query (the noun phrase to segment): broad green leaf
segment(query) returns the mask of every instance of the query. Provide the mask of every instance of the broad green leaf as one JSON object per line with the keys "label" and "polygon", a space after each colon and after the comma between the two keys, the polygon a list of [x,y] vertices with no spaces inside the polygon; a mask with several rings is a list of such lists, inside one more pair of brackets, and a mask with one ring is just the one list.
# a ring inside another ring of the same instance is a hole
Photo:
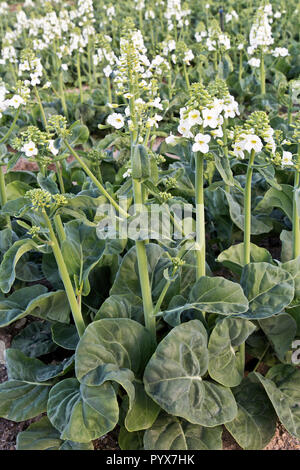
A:
{"label": "broad green leaf", "polygon": [[118,443],[121,450],[144,450],[144,445],[143,441],[144,431],[130,432],[123,426],[122,427],[121,425],[120,430],[118,437]]}
{"label": "broad green leaf", "polygon": [[73,368],[74,357],[64,359],[61,363],[55,364],[45,364],[38,359],[25,356],[22,352],[16,349],[10,348],[6,350],[6,361],[8,378],[12,380],[19,380],[27,383],[36,384],[42,384],[45,382],[51,384],[51,380],[55,378],[63,375]]}
{"label": "broad green leaf", "polygon": [[12,182],[7,184],[6,187],[6,192],[7,200],[9,201],[14,200],[21,197],[24,197],[27,191],[31,190],[32,188],[30,185],[24,182],[18,181],[14,181]]}
{"label": "broad green leaf", "polygon": [[0,266],[0,289],[5,293],[9,292],[14,282],[16,273],[16,266],[20,258],[26,253],[32,250],[39,251],[43,248],[38,245],[31,239],[23,239],[15,242],[9,250],[5,253],[4,257]]}
{"label": "broad green leaf", "polygon": [[224,387],[211,381],[203,379],[207,371],[209,358],[207,346],[207,333],[202,323],[198,320],[192,320],[176,327],[161,341],[146,367],[144,376],[145,390],[162,408],[170,414],[181,417],[194,424],[212,427],[232,420],[236,415],[237,411],[236,404],[230,389]]}
{"label": "broad green leaf", "polygon": [[134,381],[134,386],[135,390],[134,399],[131,404],[125,419],[125,424],[127,431],[132,432],[147,429],[152,426],[158,415],[160,410],[160,408],[145,392],[143,384],[139,382]]}
{"label": "broad green leaf", "polygon": [[291,306],[292,307],[300,305],[300,256],[297,258],[287,262],[281,264],[280,267],[290,273],[290,274],[294,280],[295,290],[295,294]]}
{"label": "broad green leaf", "polygon": [[88,278],[91,271],[97,264],[103,256],[105,248],[105,241],[98,239],[95,228],[85,225],[80,221],[74,220],[65,224],[66,239],[62,244],[62,252],[70,277],[75,279],[79,286],[83,284],[83,295],[88,295],[90,288]]}
{"label": "broad green leaf", "polygon": [[104,319],[94,322],[88,326],[80,340],[76,352],[76,376],[80,382],[89,385],[100,385],[105,381],[110,379],[105,377],[112,373],[126,369],[133,372],[137,377],[141,377],[145,366],[153,350],[153,345],[151,336],[147,329],[135,321],[125,318],[118,319]]}
{"label": "broad green leaf", "polygon": [[28,315],[36,316],[43,319],[54,320],[64,323],[68,323],[70,310],[66,295],[64,291],[47,292],[47,287],[40,285],[34,285],[36,286],[22,288],[16,291],[7,298],[0,300],[0,327],[6,326],[15,321]]}
{"label": "broad green leaf", "polygon": [[48,418],[44,415],[39,421],[32,424],[24,431],[19,433],[17,437],[17,442],[16,449],[19,450],[88,450],[94,450],[92,442],[88,443],[81,443],[70,441],[64,441],[60,439],[60,433],[57,429],[53,427]]}
{"label": "broad green leaf", "polygon": [[[123,259],[115,281],[110,292],[111,295],[121,295],[126,296],[128,302],[134,305],[134,306],[142,304],[142,295],[138,271],[138,263],[137,259],[136,248],[132,247],[128,252]],[[165,251],[160,246],[150,243],[146,245],[146,249],[148,265],[148,271],[152,293],[153,301],[157,300],[166,282],[164,275],[165,269],[169,268],[171,263]],[[171,286],[166,295],[166,301],[170,300],[173,295],[173,286]]]}
{"label": "broad green leaf", "polygon": [[63,441],[60,438],[60,434],[58,430],[53,427],[46,416],[41,418],[38,422],[32,424],[24,431],[19,433],[17,437],[16,450],[59,450],[60,447]]}
{"label": "broad green leaf", "polygon": [[54,195],[59,193],[59,190],[57,185],[51,176],[44,176],[40,173],[38,173],[37,177],[37,181],[40,187],[44,190],[49,192]]}
{"label": "broad green leaf", "polygon": [[74,378],[70,378],[62,381],[55,385],[51,390],[49,397],[47,411],[48,416],[53,426],[61,432],[61,439],[83,443],[87,443],[104,435],[113,429],[117,425],[119,414],[119,409],[118,404],[114,390],[110,383],[106,383],[100,386],[94,386],[92,387],[81,384]]}
{"label": "broad green leaf", "polygon": [[202,426],[190,423],[182,419],[162,413],[160,415],[152,427],[145,432],[144,437],[144,446],[145,450],[222,450],[222,427],[220,426],[207,428]]}
{"label": "broad green leaf", "polygon": [[[244,225],[245,217],[243,213],[243,209],[242,207],[233,196],[231,193],[225,193],[228,202],[230,214],[231,219],[240,230],[244,230]],[[251,215],[251,235],[257,235],[270,232],[272,229],[272,222],[265,214],[261,214],[263,215],[257,216]]]}
{"label": "broad green leaf", "polygon": [[[213,277],[203,276],[195,283],[190,292],[188,301],[184,304],[185,300],[182,296],[175,297],[164,314],[164,315],[169,323],[173,317],[177,317],[184,311],[190,309],[196,309],[202,311],[224,315],[228,315],[236,313],[242,314],[248,310],[248,302],[244,294],[240,285],[221,277]],[[176,303],[174,299],[177,299]]]}
{"label": "broad green leaf", "polygon": [[292,349],[292,342],[295,337],[297,329],[297,325],[294,319],[288,314],[283,313],[276,316],[260,320],[259,324],[265,334],[272,345],[278,357],[282,362],[286,362],[285,356],[288,351]]}
{"label": "broad green leaf", "polygon": [[112,295],[107,298],[101,306],[95,317],[95,321],[100,319],[107,318],[129,318],[136,321],[140,323],[144,323],[142,299],[135,305],[129,300],[128,296],[124,295]]}
{"label": "broad green leaf", "polygon": [[69,324],[56,323],[51,327],[52,337],[53,341],[58,345],[66,349],[75,350],[77,345],[79,341],[79,336],[75,325]]}
{"label": "broad green leaf", "polygon": [[216,167],[226,185],[233,186],[234,186],[234,180],[232,171],[230,166],[229,159],[225,156],[220,156],[215,153],[214,154],[214,159]]}
{"label": "broad green leaf", "polygon": [[[240,275],[244,266],[244,259],[243,261],[244,253],[244,243],[239,243],[241,244],[234,245],[224,251],[218,256],[217,261],[223,264],[223,265],[239,275]],[[270,253],[264,248],[259,247],[251,242],[250,247],[250,262],[265,262],[272,263],[272,257]]]}
{"label": "broad green leaf", "polygon": [[273,316],[279,313],[292,302],[294,295],[294,281],[291,275],[286,271],[276,266],[263,262],[258,263],[250,263],[243,268],[241,280],[241,284],[249,301],[249,310],[245,313],[239,316],[251,319],[261,319]]}
{"label": "broad green leaf", "polygon": [[226,318],[217,323],[211,334],[208,347],[209,357],[208,369],[210,377],[227,387],[234,387],[240,384],[243,378],[245,361],[244,352],[239,351],[239,346],[245,342],[247,338],[251,335],[256,328],[251,322],[243,319],[230,318]]}
{"label": "broad green leaf", "polygon": [[300,439],[300,370],[292,365],[280,364],[271,368],[265,377],[258,373],[255,374],[265,389],[270,399],[281,422],[290,434]]}
{"label": "broad green leaf", "polygon": [[280,235],[280,240],[282,244],[281,257],[282,262],[286,262],[293,259],[293,234],[291,231],[283,230]]}
{"label": "broad green leaf", "polygon": [[35,321],[30,324],[25,328],[17,335],[13,339],[11,346],[12,348],[17,349],[23,352],[26,356],[31,357],[39,357],[43,355],[47,354],[56,350],[58,346],[53,342],[51,332],[51,325],[49,322],[39,321]]}
{"label": "broad green leaf", "polygon": [[241,447],[245,450],[259,450],[264,448],[272,438],[275,433],[277,417],[265,391],[262,386],[258,383],[251,381],[251,374],[245,378],[239,386],[232,389],[238,406],[238,414],[234,420],[224,425]]}
{"label": "broad green leaf", "polygon": [[258,204],[257,209],[261,210],[268,209],[275,207],[279,208],[286,214],[288,218],[292,221],[293,217],[293,187],[289,185],[284,184],[280,186],[282,189],[280,190],[273,187],[266,192],[262,201]]}
{"label": "broad green leaf", "polygon": [[10,420],[18,422],[33,418],[46,411],[49,392],[51,387],[47,385],[37,385],[24,382],[20,380],[10,380],[1,384],[0,385],[0,417]]}

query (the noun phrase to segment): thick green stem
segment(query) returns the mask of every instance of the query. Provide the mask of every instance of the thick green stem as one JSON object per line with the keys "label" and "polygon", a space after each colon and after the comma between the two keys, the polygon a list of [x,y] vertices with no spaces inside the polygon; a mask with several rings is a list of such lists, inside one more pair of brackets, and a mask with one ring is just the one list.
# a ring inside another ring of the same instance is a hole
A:
{"label": "thick green stem", "polygon": [[54,222],[56,230],[60,243],[61,243],[66,240],[66,233],[65,233],[61,218],[59,214],[56,214],[54,217]]}
{"label": "thick green stem", "polygon": [[56,168],[59,184],[61,193],[65,193],[65,189],[63,180],[62,169],[60,162],[56,162]]}
{"label": "thick green stem", "polygon": [[81,71],[80,54],[78,51],[77,56],[77,71],[78,83],[80,94],[80,99],[81,105],[84,101],[83,96],[82,84]]}
{"label": "thick green stem", "polygon": [[[2,165],[1,167],[0,165],[0,190],[1,204],[1,208],[3,208],[3,207],[7,201],[6,189],[5,180],[3,169]],[[5,216],[6,223],[9,228],[11,228],[11,223],[10,216],[8,215]]]}
{"label": "thick green stem", "polygon": [[263,96],[266,92],[265,83],[265,71],[264,56],[263,51],[261,51],[260,64],[260,75],[261,89],[261,93]]}
{"label": "thick green stem", "polygon": [[4,142],[9,138],[13,131],[16,125],[17,120],[19,116],[21,108],[19,107],[14,117],[14,119],[8,131],[0,140],[0,144]]}
{"label": "thick green stem", "polygon": [[[296,168],[295,171],[294,183],[293,204],[293,258],[297,258],[300,254],[300,222],[298,210],[297,205],[297,191],[299,190],[300,182],[300,172],[298,168]],[[298,158],[300,164],[300,150],[298,153]]]}
{"label": "thick green stem", "polygon": [[34,90],[35,94],[38,102],[42,119],[45,130],[48,126],[46,117],[42,103],[40,97],[37,87],[35,85]]}
{"label": "thick green stem", "polygon": [[250,264],[250,250],[251,228],[251,189],[253,170],[253,165],[255,157],[255,151],[252,149],[251,153],[247,171],[246,178],[246,182],[244,196],[244,261],[244,265]]}
{"label": "thick green stem", "polygon": [[111,86],[111,82],[109,77],[106,78],[107,83],[108,99],[109,104],[112,104],[112,95]]}
{"label": "thick green stem", "polygon": [[183,65],[184,75],[187,87],[188,91],[190,87],[190,83],[187,71],[186,64],[184,63]]}
{"label": "thick green stem", "polygon": [[50,237],[52,244],[52,248],[56,261],[59,270],[60,276],[65,288],[66,293],[72,313],[73,317],[78,333],[81,338],[85,330],[85,326],[81,311],[80,305],[78,304],[65,262],[57,239],[55,234],[50,220],[45,211],[44,212],[44,218],[46,222],[49,232]]}
{"label": "thick green stem", "polygon": [[[147,256],[146,250],[146,246],[144,241],[136,241],[136,248],[137,254],[139,275],[142,294],[143,302],[145,325],[152,335],[154,340],[156,341],[156,320],[153,314],[153,306],[150,282],[149,278]],[[143,201],[142,191],[142,187],[140,181],[133,179],[133,184],[135,205],[138,207],[142,207]]]}
{"label": "thick green stem", "polygon": [[126,211],[122,209],[112,197],[105,189],[103,186],[97,179],[92,172],[80,157],[77,153],[69,144],[67,140],[64,140],[65,145],[78,162],[100,191],[110,202],[121,215],[125,217],[129,217]]}
{"label": "thick green stem", "polygon": [[59,77],[59,82],[60,98],[63,110],[66,118],[68,119],[68,111],[65,98],[64,85],[63,80],[63,76],[62,72],[60,72]]}
{"label": "thick green stem", "polygon": [[196,273],[197,279],[206,274],[206,270],[205,253],[206,249],[205,236],[205,223],[204,200],[204,191],[203,187],[204,181],[204,155],[198,152],[195,156],[195,186],[196,218]]}

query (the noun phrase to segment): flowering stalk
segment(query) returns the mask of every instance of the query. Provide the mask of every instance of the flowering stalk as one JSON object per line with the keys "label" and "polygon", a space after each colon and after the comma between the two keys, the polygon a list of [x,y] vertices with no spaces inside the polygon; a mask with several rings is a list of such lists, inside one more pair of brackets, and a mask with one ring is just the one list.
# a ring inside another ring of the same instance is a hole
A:
{"label": "flowering stalk", "polygon": [[[2,164],[0,167],[0,189],[1,205],[2,209],[5,204],[6,204],[7,200],[6,190],[5,179],[2,167]],[[8,215],[5,216],[6,223],[9,228],[11,228],[11,223],[10,216]]]}
{"label": "flowering stalk", "polygon": [[[154,315],[151,289],[148,271],[148,264],[145,241],[135,241],[138,263],[138,267],[143,303],[145,326],[150,332],[155,342],[156,342],[156,319]],[[137,139],[138,134],[136,129],[135,106],[134,98],[130,98],[130,112],[133,125],[131,133],[131,156],[132,168],[134,164],[133,159],[134,149],[134,145]],[[134,200],[136,211],[143,207],[143,197],[142,184],[140,180],[132,178],[133,186]],[[132,86],[132,79],[129,80]]]}
{"label": "flowering stalk", "polygon": [[59,271],[61,279],[64,285],[67,296],[77,330],[80,337],[82,336],[85,330],[85,324],[82,315],[80,306],[77,301],[65,262],[61,251],[60,246],[55,234],[50,220],[45,210],[43,210],[43,215],[48,229],[52,247],[53,253],[54,254]]}
{"label": "flowering stalk", "polygon": [[64,90],[63,75],[62,71],[60,71],[59,76],[59,82],[60,98],[63,110],[66,117],[68,120],[68,112],[66,103]]}
{"label": "flowering stalk", "polygon": [[265,95],[264,94],[266,93],[265,82],[265,72],[264,55],[263,50],[261,50],[260,65],[260,76],[261,94]]}
{"label": "flowering stalk", "polygon": [[253,167],[255,156],[255,149],[251,149],[250,157],[246,177],[246,181],[244,197],[244,265],[250,264],[250,249],[251,227],[251,188],[253,171]]}
{"label": "flowering stalk", "polygon": [[80,92],[80,100],[81,104],[82,104],[84,100],[83,97],[82,83],[81,72],[80,53],[78,50],[77,57],[77,70],[78,84]]}
{"label": "flowering stalk", "polygon": [[205,241],[205,224],[204,201],[204,191],[203,187],[204,177],[204,155],[200,152],[195,153],[195,190],[196,212],[196,239],[197,243],[196,256],[196,275],[197,279],[206,274],[205,253],[206,246]]}
{"label": "flowering stalk", "polygon": [[42,119],[45,130],[48,126],[46,116],[43,107],[38,90],[36,86],[34,88],[34,92],[38,102]]}
{"label": "flowering stalk", "polygon": [[297,204],[297,193],[300,187],[300,145],[298,147],[298,153],[297,157],[298,161],[295,170],[294,182],[293,203],[293,258],[297,258],[300,254],[300,221]]}
{"label": "flowering stalk", "polygon": [[80,165],[91,179],[96,186],[100,191],[110,202],[121,215],[125,217],[129,217],[126,211],[120,207],[117,203],[110,195],[105,189],[103,186],[97,179],[92,172],[80,157],[77,153],[70,145],[66,139],[64,139],[64,142],[66,146],[71,153],[75,158]]}

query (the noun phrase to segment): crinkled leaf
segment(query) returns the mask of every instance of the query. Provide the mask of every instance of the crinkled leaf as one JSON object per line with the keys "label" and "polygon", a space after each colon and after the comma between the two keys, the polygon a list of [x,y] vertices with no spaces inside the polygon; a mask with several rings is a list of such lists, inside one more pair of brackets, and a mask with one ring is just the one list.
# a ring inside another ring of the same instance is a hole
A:
{"label": "crinkled leaf", "polygon": [[23,352],[26,356],[31,357],[39,357],[43,355],[47,354],[56,350],[58,346],[53,342],[51,332],[51,323],[42,321],[35,321],[30,324],[25,328],[17,335],[13,339],[11,346],[12,348],[17,349]]}
{"label": "crinkled leaf", "polygon": [[10,380],[1,384],[0,385],[0,417],[10,420],[18,422],[33,418],[46,411],[49,392],[51,387],[48,385],[37,385],[28,383],[18,380]]}
{"label": "crinkled leaf", "polygon": [[240,384],[243,378],[245,361],[244,352],[239,351],[239,346],[245,342],[247,338],[251,335],[256,328],[251,322],[243,319],[230,318],[226,318],[217,323],[211,334],[208,347],[209,357],[208,370],[211,377],[218,382],[227,387],[234,387]]}
{"label": "crinkled leaf", "polygon": [[170,414],[182,417],[192,423],[212,427],[232,420],[236,415],[237,411],[236,404],[230,389],[210,381],[203,379],[208,367],[207,333],[202,323],[197,320],[192,320],[174,328],[161,342],[146,367],[144,376],[145,390],[162,408]]}
{"label": "crinkled leaf", "polygon": [[144,446],[145,450],[222,450],[222,427],[220,426],[207,428],[202,426],[190,423],[182,419],[162,413],[160,415],[152,427],[145,432],[144,437]]}
{"label": "crinkled leaf", "polygon": [[83,282],[83,295],[88,295],[90,288],[88,279],[90,272],[97,264],[103,256],[105,247],[105,241],[98,239],[95,228],[85,225],[80,221],[74,220],[65,224],[66,238],[62,244],[62,253],[70,276],[74,279],[76,279],[79,285]]}
{"label": "crinkled leaf", "polygon": [[228,430],[241,447],[245,450],[259,450],[264,448],[272,438],[275,433],[277,417],[271,404],[261,384],[251,381],[251,374],[245,378],[239,386],[232,389],[238,406],[238,413],[235,419],[225,425]]}
{"label": "crinkled leaf", "polygon": [[281,422],[290,434],[296,437],[300,438],[300,370],[293,366],[284,364],[280,364],[271,368],[265,377],[258,373],[255,374],[265,389]]}
{"label": "crinkled leaf", "polygon": [[[218,256],[217,261],[223,264],[223,265],[239,275],[240,275],[244,266],[244,259],[243,261],[244,253],[244,243],[239,243],[241,244],[234,245],[224,251]],[[272,257],[270,253],[264,248],[259,247],[251,242],[250,247],[250,262],[265,262],[272,263]]]}
{"label": "crinkled leaf", "polygon": [[34,285],[36,286],[22,288],[16,291],[7,298],[0,300],[0,327],[6,326],[15,321],[28,315],[30,315],[45,319],[68,323],[70,310],[66,295],[64,291],[47,292],[47,287],[40,285]]}
{"label": "crinkled leaf", "polygon": [[176,297],[177,301],[174,306],[174,299],[164,314],[170,323],[172,317],[177,317],[182,312],[189,309],[196,309],[202,311],[224,315],[228,315],[236,313],[242,313],[247,311],[248,307],[248,302],[240,285],[221,277],[213,277],[203,276],[195,283],[190,292],[188,301],[184,304],[184,299],[181,295]]}
{"label": "crinkled leaf", "polygon": [[286,362],[285,355],[288,351],[292,349],[292,342],[295,337],[297,329],[297,325],[294,319],[288,314],[283,313],[273,317],[267,318],[259,321],[260,326],[265,334],[272,345],[278,357],[282,362]]}
{"label": "crinkled leaf", "polygon": [[241,284],[249,301],[249,309],[246,313],[239,315],[245,318],[254,319],[261,319],[273,316],[279,313],[292,302],[294,295],[294,281],[291,275],[286,271],[276,266],[263,262],[258,263],[250,263],[243,268],[241,280]]}
{"label": "crinkled leaf", "polygon": [[25,239],[16,241],[9,250],[5,253],[4,257],[0,266],[0,289],[5,293],[9,292],[14,282],[16,273],[16,266],[19,260],[23,255],[29,251],[33,250],[37,251],[41,251],[43,248],[30,239]]}
{"label": "crinkled leaf", "polygon": [[102,436],[112,430],[117,425],[119,414],[119,409],[118,404],[114,390],[110,383],[106,383],[100,386],[94,386],[92,387],[81,384],[74,378],[70,378],[62,381],[57,384],[52,388],[49,396],[47,412],[49,418],[51,422],[61,433],[61,439],[66,439],[82,443],[87,443]]}
{"label": "crinkled leaf", "polygon": [[56,323],[51,327],[52,337],[53,341],[58,345],[66,349],[71,350],[75,350],[79,341],[79,336],[75,325],[69,324]]}

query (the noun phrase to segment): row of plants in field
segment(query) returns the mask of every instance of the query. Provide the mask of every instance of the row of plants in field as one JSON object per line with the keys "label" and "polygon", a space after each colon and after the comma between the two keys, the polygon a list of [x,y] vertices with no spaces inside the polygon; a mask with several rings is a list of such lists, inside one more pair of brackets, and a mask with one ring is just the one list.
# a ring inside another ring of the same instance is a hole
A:
{"label": "row of plants in field", "polygon": [[[263,449],[274,435],[278,418],[291,435],[300,438],[300,373],[299,368],[300,318],[300,150],[299,7],[296,1],[226,1],[226,7],[211,1],[155,0],[51,2],[26,0],[22,7],[0,2],[0,117],[0,226],[0,327],[5,327],[24,317],[31,319],[5,352],[8,380],[0,385],[0,416],[18,423],[46,414],[17,436],[18,450],[92,450],[94,440],[117,428],[121,450],[203,450],[222,449],[223,424],[243,450]],[[18,169],[25,160],[30,170]]]}

